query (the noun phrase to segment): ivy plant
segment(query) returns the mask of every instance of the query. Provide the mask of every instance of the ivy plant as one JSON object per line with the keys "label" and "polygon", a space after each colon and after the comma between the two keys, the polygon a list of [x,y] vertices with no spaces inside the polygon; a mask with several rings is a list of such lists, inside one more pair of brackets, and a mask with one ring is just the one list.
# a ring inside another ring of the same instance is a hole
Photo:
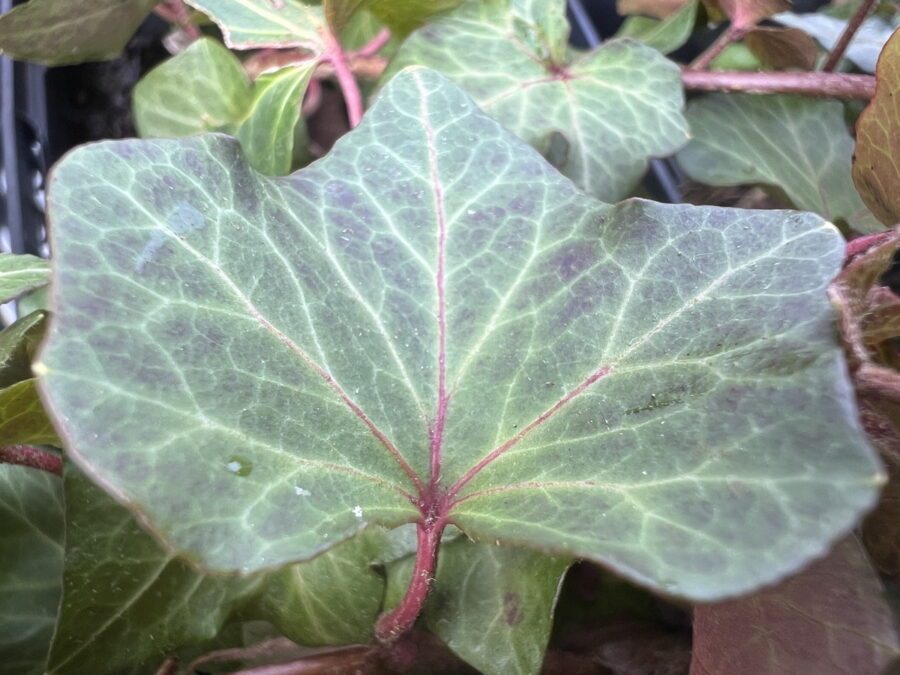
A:
{"label": "ivy plant", "polygon": [[[690,675],[883,672],[898,658],[900,643],[884,585],[899,578],[896,502],[900,439],[900,301],[890,285],[900,241],[896,128],[900,38],[882,35],[875,69],[853,41],[861,24],[896,20],[872,2],[800,18],[776,0],[646,0],[619,3],[627,19],[617,35],[600,45],[574,46],[563,0],[201,0],[87,4],[33,0],[0,17],[0,51],[51,65],[114,57],[150,11],[170,23],[172,56],[144,75],[132,93],[136,138],[87,144],[65,155],[51,173],[46,207],[52,260],[0,253],[0,302],[19,301],[19,318],[0,333],[0,606],[0,673],[366,672],[652,672],[661,663]],[[677,168],[696,203],[657,203],[644,175],[660,156]],[[681,56],[713,27],[719,33],[692,57]],[[346,111],[321,131],[330,100]],[[727,189],[753,209],[725,207]],[[817,26],[836,23],[839,37],[825,38]],[[752,72],[721,69],[740,60]]]}

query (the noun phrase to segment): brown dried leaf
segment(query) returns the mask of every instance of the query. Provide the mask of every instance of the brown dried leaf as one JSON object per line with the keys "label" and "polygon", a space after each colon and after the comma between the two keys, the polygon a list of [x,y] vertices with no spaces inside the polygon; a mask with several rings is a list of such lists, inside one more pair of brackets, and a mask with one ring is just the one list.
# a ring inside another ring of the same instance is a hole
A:
{"label": "brown dried leaf", "polygon": [[859,118],[857,125],[857,142],[852,171],[853,180],[863,200],[880,221],[887,225],[900,224],[900,35],[899,28],[886,43],[877,61],[875,97]]}
{"label": "brown dried leaf", "polygon": [[696,607],[694,617],[694,643],[691,675],[853,675],[878,673],[896,657],[900,648],[891,610],[884,598],[880,582],[858,540],[851,536],[839,544],[828,557],[811,565],[808,569],[773,588],[751,596],[718,604]]}
{"label": "brown dried leaf", "polygon": [[798,29],[793,28],[759,27],[750,32],[745,39],[745,43],[752,53],[765,64],[774,69],[781,70],[794,68],[804,70],[810,70],[814,68],[818,52],[817,44],[809,35]]}

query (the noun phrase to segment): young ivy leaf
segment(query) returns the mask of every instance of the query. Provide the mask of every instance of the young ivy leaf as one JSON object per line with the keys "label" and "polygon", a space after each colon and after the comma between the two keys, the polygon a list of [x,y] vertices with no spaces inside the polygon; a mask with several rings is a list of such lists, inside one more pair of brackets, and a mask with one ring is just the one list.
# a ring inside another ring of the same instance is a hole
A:
{"label": "young ivy leaf", "polygon": [[139,133],[145,137],[180,137],[204,131],[221,131],[235,135],[240,139],[248,160],[255,169],[269,175],[282,175],[290,172],[294,151],[295,131],[301,119],[300,105],[316,64],[313,60],[263,75],[251,84],[241,63],[232,52],[211,38],[202,38],[149,73],[136,85],[133,101],[135,120]]}
{"label": "young ivy leaf", "polygon": [[830,555],[787,581],[752,596],[716,605],[696,607],[694,613],[694,643],[691,675],[778,675],[808,673],[819,675],[844,675],[860,673],[882,673],[887,665],[900,654],[900,645],[894,625],[892,612],[884,597],[881,585],[857,539],[850,537],[838,545]]}
{"label": "young ivy leaf", "polygon": [[850,179],[853,140],[847,132],[842,103],[801,97],[712,94],[696,100],[688,106],[687,115],[694,138],[677,156],[678,162],[691,178],[703,183],[720,186],[762,183],[781,188],[796,208],[820,214],[833,222],[844,223],[857,232],[866,233],[883,229],[861,200]]}
{"label": "young ivy leaf", "polygon": [[376,528],[310,562],[287,567],[277,573],[246,578],[206,574],[174,556],[136,523],[133,514],[96,487],[78,470],[67,464],[65,472],[66,519],[66,548],[62,606],[50,656],[49,674],[116,674],[140,664],[158,664],[180,648],[204,646],[218,636],[226,622],[241,618],[270,621],[292,640],[305,645],[368,643],[386,584],[369,565],[386,540],[386,531]]}
{"label": "young ivy leaf", "polygon": [[0,445],[25,444],[48,444],[60,447],[61,443],[41,403],[31,369],[31,363],[38,345],[44,335],[47,313],[42,311],[36,311],[20,319],[0,333]]}
{"label": "young ivy leaf", "polygon": [[419,64],[438,69],[468,91],[486,111],[548,157],[551,162],[578,185],[600,199],[612,202],[627,196],[644,173],[649,157],[670,155],[687,141],[687,123],[682,115],[683,93],[678,68],[651,48],[629,40],[614,40],[591,52],[577,53],[567,48],[568,26],[565,20],[565,2],[557,0],[545,4],[520,0],[471,1],[451,13],[436,20],[407,38],[384,75],[385,81],[407,65]]}
{"label": "young ivy leaf", "polygon": [[50,271],[50,266],[48,262],[31,255],[17,255],[0,253],[0,303],[5,303],[15,299],[24,294],[46,285],[49,281]]}
{"label": "young ivy leaf", "polygon": [[696,19],[699,0],[691,0],[664,19],[659,19],[642,16],[631,16],[626,19],[616,37],[629,37],[637,40],[665,54],[672,52],[684,45],[692,33]]}
{"label": "young ivy leaf", "polygon": [[310,53],[312,58],[324,53],[327,27],[322,8],[299,0],[202,0],[185,0],[188,4],[208,15],[221,28],[226,45],[235,49],[278,48],[300,48]]}
{"label": "young ivy leaf", "polygon": [[31,363],[40,342],[44,336],[46,325],[47,313],[39,310],[21,318],[0,333],[0,389],[31,377]]}
{"label": "young ivy leaf", "polygon": [[40,675],[44,673],[60,597],[63,556],[63,513],[62,484],[57,476],[34,469],[0,464],[0,605],[4,611],[0,612],[0,675]]}
{"label": "young ivy leaf", "polygon": [[[568,558],[560,558],[522,549],[475,543],[462,536],[442,546],[433,591],[423,610],[423,621],[428,630],[441,638],[454,653],[486,675],[529,674],[540,672],[553,621],[553,613],[564,575],[571,562]],[[395,606],[404,594],[413,570],[413,561],[410,557],[389,566],[385,606]]]}
{"label": "young ivy leaf", "polygon": [[876,73],[876,86],[875,97],[860,116],[857,125],[857,144],[853,159],[853,180],[863,200],[883,224],[890,226],[900,223],[900,29],[887,42],[879,58]]}
{"label": "young ivy leaf", "polygon": [[54,321],[41,359],[42,389],[72,455],[93,477],[147,520],[168,543],[205,566],[251,571],[312,557],[371,525],[420,524],[419,541],[434,546],[441,525],[452,522],[474,538],[511,542],[597,560],[652,588],[700,600],[742,593],[797,569],[847,530],[876,498],[880,468],[859,427],[825,289],[842,261],[843,240],[817,216],[628,202],[613,208],[583,194],[521,140],[485,114],[460,89],[434,71],[414,69],[395,76],[358,128],[342,138],[325,158],[286,178],[267,178],[249,169],[234,140],[214,135],[162,141],[114,141],[86,146],[68,155],[55,170],[48,201],[54,250]]}
{"label": "young ivy leaf", "polygon": [[192,43],[188,48],[157,66],[139,81],[133,92],[133,108],[136,127],[142,137],[178,137],[208,131],[233,132],[246,114],[252,99],[252,85],[239,59],[218,41],[211,38],[202,38]]}
{"label": "young ivy leaf", "polygon": [[423,25],[428,20],[435,16],[453,9],[459,6],[463,0],[371,0],[367,8],[383,22],[397,35],[402,37],[407,35],[413,30]]}
{"label": "young ivy leaf", "polygon": [[32,0],[0,16],[0,52],[15,59],[31,61],[53,66],[117,58],[134,32],[147,16],[158,0],[51,0]]}

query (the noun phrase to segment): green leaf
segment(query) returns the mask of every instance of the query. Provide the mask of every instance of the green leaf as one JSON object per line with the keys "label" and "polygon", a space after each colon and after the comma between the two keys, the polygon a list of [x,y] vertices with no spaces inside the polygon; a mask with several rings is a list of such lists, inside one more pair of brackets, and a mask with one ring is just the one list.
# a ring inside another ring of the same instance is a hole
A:
{"label": "green leaf", "polygon": [[50,267],[48,261],[29,255],[17,255],[0,253],[0,303],[11,301],[28,292],[44,286],[49,281]]}
{"label": "green leaf", "polygon": [[315,62],[300,66],[284,68],[272,74],[264,75],[257,80],[255,87],[255,100],[246,119],[237,131],[237,135],[251,164],[256,170],[269,175],[283,175],[290,172],[294,155],[294,133],[301,118],[301,104],[315,67]]}
{"label": "green leaf", "polygon": [[444,77],[416,68],[393,78],[359,127],[342,138],[327,156],[288,178],[267,178],[249,170],[234,140],[220,136],[92,144],[70,153],[55,169],[49,196],[54,264],[55,326],[42,352],[42,390],[79,463],[143,514],[170,544],[206,566],[251,571],[311,557],[374,524],[393,527],[419,520],[432,461],[439,471],[445,515],[469,535],[589,558],[667,593],[705,600],[744,592],[799,568],[855,523],[876,498],[880,467],[859,426],[825,288],[840,267],[845,243],[836,231],[814,215],[658,205],[634,200],[613,208],[586,196]]}
{"label": "green leaf", "polygon": [[270,574],[244,578],[205,574],[161,547],[155,538],[140,528],[132,513],[105,494],[74,467],[67,464],[65,475],[67,514],[66,555],[62,609],[50,659],[50,673],[117,673],[146,664],[159,663],[178,649],[206,645],[219,635],[225,623],[239,618],[268,620],[290,639],[305,645],[336,645],[368,642],[383,599],[385,582],[370,565],[388,546],[387,531],[372,527],[358,537],[309,562],[292,566]]}
{"label": "green leaf", "polygon": [[295,132],[301,119],[301,103],[316,64],[312,61],[300,66],[284,68],[274,73],[262,75],[252,86],[241,63],[233,53],[212,38],[203,38],[149,73],[136,87],[134,97],[134,110],[138,131],[144,137],[181,137],[204,131],[221,131],[238,136],[252,166],[263,173],[276,175],[290,172],[295,152]]}
{"label": "green leaf", "polygon": [[226,48],[213,38],[201,38],[190,45],[187,49],[156,67],[138,82],[133,95],[133,108],[136,127],[142,137],[179,137],[206,131],[222,131],[233,133],[246,115],[252,99],[253,87],[239,60]]}
{"label": "green leaf", "polygon": [[884,597],[880,582],[857,539],[850,537],[838,545],[830,555],[789,580],[752,596],[716,605],[696,607],[694,613],[694,647],[691,675],[777,675],[808,673],[820,675],[879,674],[900,652],[900,647],[891,610]]}
{"label": "green leaf", "polygon": [[[384,77],[389,78],[406,65],[421,64],[438,69],[466,89],[484,110],[547,156],[566,176],[601,200],[615,201],[629,194],[645,171],[649,157],[671,154],[687,141],[687,125],[682,115],[683,93],[678,68],[655,50],[630,40],[614,40],[589,53],[567,53],[564,2],[530,3],[520,0],[494,0],[487,2],[473,1],[413,34],[405,41]],[[545,14],[538,13],[534,7],[544,7]]]}
{"label": "green leaf", "polygon": [[[444,641],[458,656],[486,675],[539,673],[552,626],[554,608],[569,560],[521,549],[474,543],[462,537],[442,546],[433,589],[422,616],[425,626]],[[405,591],[413,568],[412,557],[389,566],[388,587],[385,603],[388,608],[397,604]]]}
{"label": "green leaf", "polygon": [[285,636],[300,644],[310,646],[327,646],[369,643],[373,638],[373,627],[384,600],[385,580],[371,565],[391,550],[391,541],[387,531],[380,528],[369,528],[357,537],[308,562],[290,566],[266,576],[265,585],[255,602],[244,615],[273,622]]}
{"label": "green leaf", "polygon": [[324,36],[327,29],[322,8],[307,4],[301,0],[203,0],[185,0],[188,4],[205,13],[221,28],[226,45],[235,49],[276,48],[300,47],[318,57],[324,50]]}
{"label": "green leaf", "polygon": [[44,336],[47,314],[43,311],[36,311],[16,321],[8,328],[0,332],[0,389],[20,381],[32,377],[31,368],[31,362],[40,343]]}
{"label": "green leaf", "polygon": [[258,585],[258,581],[206,575],[161,548],[155,540],[138,526],[132,513],[118,504],[71,465],[65,467],[66,531],[65,569],[63,579],[63,601],[49,660],[48,673],[96,674],[117,673],[135,665],[162,660],[178,647],[202,643],[215,637],[237,603]]}
{"label": "green leaf", "polygon": [[[896,22],[891,24],[878,17],[870,17],[864,21],[855,33],[845,53],[846,58],[862,70],[874,74],[879,54],[896,27]],[[790,12],[783,12],[772,17],[773,20],[783,25],[800,29],[812,36],[827,50],[832,50],[847,27],[847,21],[835,18],[822,13],[795,14]]]}
{"label": "green leaf", "polygon": [[760,183],[782,188],[796,208],[817,213],[834,222],[842,222],[861,233],[883,229],[865,206],[854,188],[850,176],[853,142],[847,130],[840,102],[797,97],[713,94],[694,101],[688,107],[687,115],[694,138],[677,156],[679,163],[692,179],[711,185],[736,185]]}
{"label": "green leaf", "polygon": [[58,447],[63,445],[45,411],[38,394],[36,379],[31,378],[17,382],[0,390],[0,445],[24,444],[51,445]]}
{"label": "green leaf", "polygon": [[435,16],[453,9],[461,4],[462,0],[369,0],[368,9],[389,27],[397,35],[406,36],[413,30],[419,27]]}
{"label": "green leaf", "polygon": [[616,37],[629,37],[637,40],[665,54],[675,51],[686,43],[692,32],[695,23],[699,0],[691,0],[663,20],[641,16],[632,16],[627,18],[618,32]]}
{"label": "green leaf", "polygon": [[369,4],[372,0],[323,0],[322,4],[325,17],[333,33],[337,35],[341,33],[355,15]]}
{"label": "green leaf", "polygon": [[58,477],[42,471],[18,466],[0,465],[0,587],[0,675],[38,675],[43,674],[60,598],[63,557],[63,515],[62,484]]}
{"label": "green leaf", "polygon": [[0,52],[15,59],[32,61],[48,65],[61,65],[117,58],[134,32],[147,16],[158,0],[51,0],[31,0],[0,17]]}
{"label": "green leaf", "polygon": [[887,43],[878,60],[876,75],[876,89],[874,98],[860,116],[856,126],[857,143],[853,159],[853,180],[863,200],[883,224],[890,226],[900,223],[900,94],[900,57],[900,30]]}

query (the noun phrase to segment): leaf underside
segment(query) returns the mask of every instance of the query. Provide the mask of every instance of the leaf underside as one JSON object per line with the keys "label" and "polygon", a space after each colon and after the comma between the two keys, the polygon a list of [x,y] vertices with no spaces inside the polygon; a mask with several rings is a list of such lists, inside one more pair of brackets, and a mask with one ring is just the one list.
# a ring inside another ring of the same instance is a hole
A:
{"label": "leaf underside", "polygon": [[31,0],[0,17],[0,51],[15,59],[32,61],[48,65],[61,65],[112,59],[120,55],[127,42],[158,0],[67,0],[63,3],[56,0]]}
{"label": "leaf underside", "polygon": [[887,43],[878,61],[875,96],[856,124],[857,142],[853,160],[853,180],[863,200],[883,224],[890,226],[900,223],[900,139],[900,64],[900,30]]}
{"label": "leaf underside", "polygon": [[308,4],[300,0],[226,0],[185,0],[188,4],[205,13],[221,28],[225,42],[230,47],[235,49],[280,48],[296,47],[306,50],[313,56],[319,56],[324,50],[324,32],[326,28],[325,18],[321,7]]}
{"label": "leaf underside", "polygon": [[734,185],[763,183],[781,188],[795,207],[819,214],[833,222],[842,221],[858,232],[874,232],[883,229],[861,200],[850,179],[853,140],[847,132],[842,103],[791,96],[768,96],[713,94],[692,102],[686,113],[695,137],[677,156],[679,163],[692,179],[711,185]]}
{"label": "leaf underside", "polygon": [[612,202],[627,196],[645,172],[649,157],[670,155],[688,140],[687,125],[682,114],[684,99],[678,68],[654,49],[629,39],[614,40],[591,52],[575,53],[567,47],[568,27],[564,19],[565,3],[558,0],[545,4],[518,0],[483,2],[472,0],[453,12],[434,21],[408,37],[384,75],[385,81],[405,66],[420,65],[435,68],[464,88],[487,112],[546,155],[559,170],[595,197]]}
{"label": "leaf underside", "polygon": [[886,667],[900,652],[892,611],[886,600],[879,580],[857,538],[851,537],[839,544],[830,555],[782,584],[749,597],[714,605],[696,607],[694,614],[694,645],[691,675],[715,675],[726,672],[732,675],[799,675],[810,673],[821,675],[851,675],[884,673]]}
{"label": "leaf underside", "polygon": [[457,495],[448,517],[474,538],[512,542],[593,559],[670,594],[705,600],[739,593],[784,575],[819,553],[874,502],[879,462],[861,435],[824,288],[839,267],[844,245],[836,231],[813,215],[660,205],[634,200],[612,208],[581,193],[529,147],[479,110],[461,90],[433,71],[414,69],[395,76],[358,128],[340,140],[325,158],[287,178],[266,178],[249,169],[234,140],[214,134],[176,141],[105,142],[74,151],[57,167],[48,197],[54,244],[55,317],[42,358],[42,389],[72,456],[120,500],[141,513],[171,545],[206,566],[251,571],[313,556],[373,523],[393,527],[419,519],[419,487],[427,483],[432,456],[440,459],[440,484]]}

